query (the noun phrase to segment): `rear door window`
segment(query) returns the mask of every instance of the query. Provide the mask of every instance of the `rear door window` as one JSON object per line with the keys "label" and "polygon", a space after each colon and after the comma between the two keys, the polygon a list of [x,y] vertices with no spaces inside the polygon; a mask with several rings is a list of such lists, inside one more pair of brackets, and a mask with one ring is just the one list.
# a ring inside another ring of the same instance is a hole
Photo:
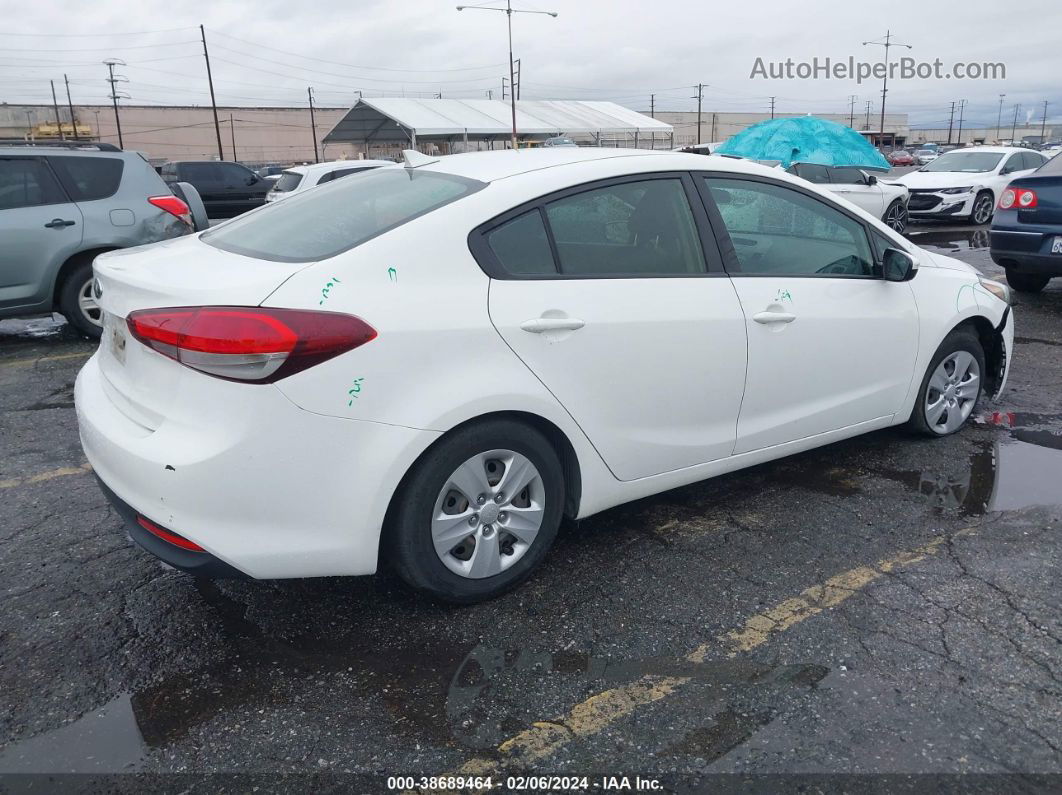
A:
{"label": "rear door window", "polygon": [[1031,152],[1021,153],[1024,161],[1024,169],[1036,169],[1045,162],[1043,156],[1037,153]]}
{"label": "rear door window", "polygon": [[282,262],[308,262],[329,258],[485,187],[485,183],[439,172],[387,168],[374,170],[355,181],[338,180],[307,192],[296,201],[277,202],[204,233],[201,239],[217,248],[252,257]]}
{"label": "rear door window", "polygon": [[826,166],[815,164],[801,163],[793,166],[791,172],[804,179],[816,184],[825,184],[830,182],[830,178],[828,170]]}
{"label": "rear door window", "polygon": [[105,157],[56,156],[48,158],[50,164],[62,183],[67,192],[74,201],[90,201],[103,199],[115,195],[120,185],[125,164],[122,159]]}
{"label": "rear door window", "polygon": [[688,275],[707,272],[694,217],[680,178],[667,178],[638,181],[627,181],[580,193],[548,203],[545,210],[556,248],[561,273],[588,277],[641,275],[647,276]]}
{"label": "rear door window", "polygon": [[219,190],[223,184],[220,170],[215,163],[205,162],[190,162],[180,165],[180,175],[182,180],[190,182],[199,189]]}
{"label": "rear door window", "polygon": [[36,158],[0,158],[0,210],[43,205],[64,203],[68,201],[60,186],[43,160]]}

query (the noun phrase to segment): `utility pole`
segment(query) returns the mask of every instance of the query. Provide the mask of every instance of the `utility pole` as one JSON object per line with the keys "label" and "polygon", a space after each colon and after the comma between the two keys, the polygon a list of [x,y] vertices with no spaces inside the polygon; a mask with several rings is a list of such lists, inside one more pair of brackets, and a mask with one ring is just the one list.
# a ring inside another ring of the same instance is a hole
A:
{"label": "utility pole", "polygon": [[864,129],[869,131],[870,123],[870,114],[872,106],[872,102],[868,100],[866,103],[866,112],[865,125]]}
{"label": "utility pole", "polygon": [[501,91],[502,97],[501,95],[502,100],[505,100],[507,96],[507,89],[506,91],[507,83],[507,78],[503,77],[501,80]]}
{"label": "utility pole", "polygon": [[775,103],[776,97],[771,95],[770,100],[770,112],[772,121],[775,117]]}
{"label": "utility pole", "polygon": [[75,141],[79,140],[78,136],[76,120],[75,118],[70,91],[68,76],[64,73],[64,80],[66,88],[67,97],[72,129],[72,134]]}
{"label": "utility pole", "polygon": [[964,113],[964,109],[967,101],[963,99],[959,101],[959,119],[957,139],[956,143],[960,146],[962,145],[961,139]]}
{"label": "utility pole", "polygon": [[849,95],[850,117],[849,126],[854,129],[854,122],[855,104],[858,99],[858,95]]}
{"label": "utility pole", "polygon": [[554,18],[558,17],[558,12],[517,9],[513,10],[510,0],[506,0],[505,8],[484,6],[457,6],[457,11],[472,10],[505,11],[507,18],[510,74],[509,80],[512,124],[511,143],[513,150],[518,148],[516,116],[516,107],[517,93],[515,76],[516,72],[512,49],[512,17],[514,13],[535,14],[544,14]]}
{"label": "utility pole", "polygon": [[62,124],[59,112],[54,83],[54,79],[50,81],[53,100],[53,104],[57,126],[60,137],[61,140],[65,140],[65,135],[63,132]]}
{"label": "utility pole", "polygon": [[696,143],[699,145],[702,141],[702,110],[703,92],[704,84],[698,84],[696,87],[698,92],[693,98],[697,98],[697,126]]}
{"label": "utility pole", "polygon": [[951,103],[951,110],[950,112],[949,123],[947,145],[951,144],[952,135],[954,118],[955,108],[955,103],[953,100]]}
{"label": "utility pole", "polygon": [[[879,132],[879,146],[884,146],[884,135],[885,113],[887,89],[888,71],[889,64],[888,53],[890,47],[902,46],[911,49],[911,45],[892,41],[891,30],[888,29],[883,41],[867,41],[863,42],[863,46],[872,45],[883,46],[885,53],[884,57],[885,69],[885,74],[883,78],[881,109]],[[895,145],[895,134],[893,141]]]}
{"label": "utility pole", "polygon": [[313,91],[312,87],[308,87],[308,94],[311,124],[311,128],[313,140],[313,144],[315,163],[321,162],[319,160],[318,148],[316,136],[315,117],[313,99]]}
{"label": "utility pole", "polygon": [[119,59],[107,59],[103,63],[108,66],[109,72],[109,77],[107,80],[111,87],[111,97],[114,111],[119,147],[124,149],[118,106],[119,93],[116,89],[116,83],[126,79],[121,76],[116,77],[114,73],[114,65],[126,65]]}
{"label": "utility pole", "polygon": [[516,97],[516,101],[520,99],[521,88],[522,84],[521,67],[521,59],[516,59],[515,64],[515,80],[514,84]]}
{"label": "utility pole", "polygon": [[1045,140],[1047,114],[1047,110],[1049,103],[1048,101],[1043,101],[1043,114],[1041,127],[1040,140],[1039,144],[1043,144]]}
{"label": "utility pole", "polygon": [[229,114],[231,140],[232,146],[232,158],[234,162],[238,161],[236,150],[236,144],[234,122],[233,113]]}
{"label": "utility pole", "polygon": [[1004,99],[1006,95],[1002,93],[999,96],[1000,99],[999,104],[999,108],[997,116],[997,143],[1001,138],[1001,117],[1003,106]]}
{"label": "utility pole", "polygon": [[650,96],[651,118],[655,118],[655,94],[651,94]]}
{"label": "utility pole", "polygon": [[1019,110],[1021,106],[1019,104],[1015,104],[1014,109],[1014,113],[1012,125],[1011,145],[1015,144],[1014,143],[1014,139],[1016,134],[1016,126]]}
{"label": "utility pole", "polygon": [[492,100],[493,98],[493,92],[490,88],[486,91],[488,99]]}
{"label": "utility pole", "polygon": [[210,94],[219,155],[219,160],[224,160],[223,148],[222,143],[214,89],[204,27],[201,23],[200,28]]}

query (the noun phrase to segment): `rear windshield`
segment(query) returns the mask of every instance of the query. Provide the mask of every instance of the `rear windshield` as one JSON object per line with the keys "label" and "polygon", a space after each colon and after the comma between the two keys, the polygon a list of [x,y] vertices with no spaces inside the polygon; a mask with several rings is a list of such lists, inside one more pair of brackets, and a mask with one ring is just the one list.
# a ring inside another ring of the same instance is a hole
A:
{"label": "rear windshield", "polygon": [[280,192],[288,192],[296,189],[303,179],[303,175],[297,172],[287,171],[282,173],[280,177],[276,181],[274,185],[273,190]]}
{"label": "rear windshield", "polygon": [[332,257],[407,222],[485,187],[485,183],[452,175],[401,168],[383,168],[370,171],[353,180],[339,180],[264,207],[203,234],[200,239],[216,248],[251,257],[284,262],[309,262]]}
{"label": "rear windshield", "polygon": [[1036,174],[1049,175],[1062,175],[1062,157],[1057,154],[1037,169]]}

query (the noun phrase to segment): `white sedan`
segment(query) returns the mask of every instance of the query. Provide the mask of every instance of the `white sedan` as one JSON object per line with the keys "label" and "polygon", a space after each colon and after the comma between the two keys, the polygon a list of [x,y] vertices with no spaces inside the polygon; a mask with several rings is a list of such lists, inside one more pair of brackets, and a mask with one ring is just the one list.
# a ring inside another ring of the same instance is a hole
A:
{"label": "white sedan", "polygon": [[904,174],[897,181],[910,189],[911,195],[908,207],[911,218],[958,219],[976,224],[986,224],[991,220],[997,201],[1010,180],[1027,175],[1047,161],[1039,152],[1019,147],[996,147],[984,146],[964,148],[947,152],[916,171]]}
{"label": "white sedan", "polygon": [[747,161],[677,153],[561,147],[541,150],[470,153],[436,159],[408,152],[405,167],[385,168],[323,186],[191,237],[97,257],[95,291],[106,320],[102,344],[77,377],[76,404],[83,450],[136,542],[171,564],[201,574],[270,578],[371,574],[383,558],[411,585],[446,601],[473,602],[498,595],[522,581],[545,559],[563,517],[582,518],[628,501],[889,426],[904,424],[936,438],[963,428],[983,395],[998,396],[1006,381],[1014,330],[1007,288],[957,260],[923,251],[876,219],[804,180]]}
{"label": "white sedan", "polygon": [[806,163],[795,163],[787,170],[813,183],[822,185],[832,192],[851,202],[863,210],[880,219],[893,230],[901,233],[905,231],[908,220],[909,189],[898,182],[883,179],[885,173],[876,174],[866,169],[853,166],[829,166]]}
{"label": "white sedan", "polygon": [[266,202],[273,202],[281,200],[313,187],[347,176],[376,168],[396,165],[390,160],[352,160],[350,161],[335,161],[292,167],[283,171],[274,182],[273,186],[266,196]]}

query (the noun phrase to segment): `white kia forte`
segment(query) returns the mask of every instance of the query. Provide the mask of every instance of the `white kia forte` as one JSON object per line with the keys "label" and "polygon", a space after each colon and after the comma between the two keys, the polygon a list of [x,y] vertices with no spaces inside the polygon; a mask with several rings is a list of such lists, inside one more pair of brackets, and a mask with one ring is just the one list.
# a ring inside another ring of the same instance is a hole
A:
{"label": "white kia forte", "polygon": [[370,574],[386,562],[412,585],[447,601],[470,602],[493,597],[525,579],[546,557],[563,517],[585,517],[621,503],[891,425],[942,437],[964,426],[982,394],[999,395],[1007,377],[1014,330],[1007,288],[958,261],[923,251],[862,210],[803,180],[747,161],[681,153],[561,148],[463,154],[434,160],[410,151],[404,167],[369,170],[252,212],[199,235],[98,257],[94,289],[106,321],[102,345],[77,377],[76,406],[85,453],[136,542],[174,566],[202,575],[271,578]]}

